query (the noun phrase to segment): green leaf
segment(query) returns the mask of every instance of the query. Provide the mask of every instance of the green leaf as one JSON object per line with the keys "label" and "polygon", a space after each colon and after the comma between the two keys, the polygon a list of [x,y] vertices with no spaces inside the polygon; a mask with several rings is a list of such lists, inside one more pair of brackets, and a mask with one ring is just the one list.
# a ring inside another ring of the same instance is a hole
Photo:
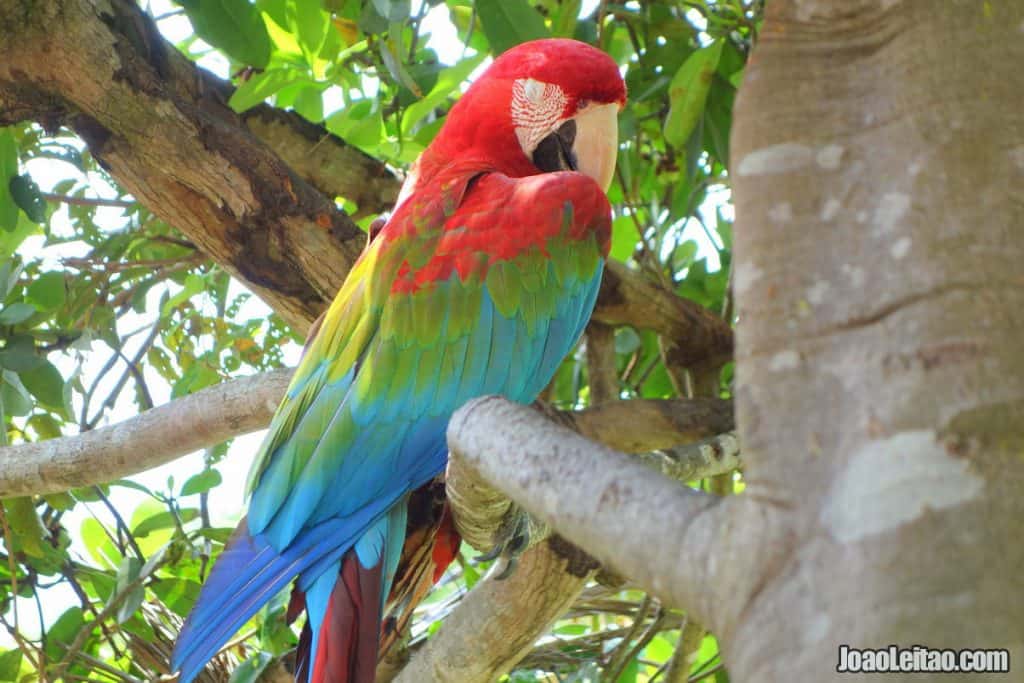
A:
{"label": "green leaf", "polygon": [[9,416],[22,417],[28,415],[33,407],[31,397],[17,374],[8,370],[3,370],[3,380],[0,384],[0,402],[2,402],[4,413]]}
{"label": "green leaf", "polygon": [[197,535],[223,545],[226,544],[234,532],[234,527],[219,527],[217,528],[206,528],[198,530]]}
{"label": "green leaf", "polygon": [[271,654],[265,652],[261,652],[246,660],[233,670],[229,679],[229,683],[256,683],[259,679],[261,675],[273,659]]}
{"label": "green leaf", "polygon": [[[44,362],[44,358],[36,353],[35,340],[32,336],[25,334],[17,334],[8,338],[5,347],[0,353],[0,366],[14,372],[20,372],[38,367]],[[12,381],[20,381],[12,374]]]}
{"label": "green leaf", "polygon": [[[169,511],[165,510],[143,520],[135,526],[132,530],[133,535],[137,537],[144,537],[153,532],[162,529],[167,529],[176,527],[175,516]],[[180,510],[181,523],[184,524],[197,518],[199,514],[198,510],[191,508]]]}
{"label": "green leaf", "polygon": [[152,583],[150,587],[159,599],[181,617],[186,617],[199,597],[200,590],[200,584],[196,581],[180,578],[162,578]]}
{"label": "green leaf", "polygon": [[[88,517],[81,522],[80,535],[82,541],[95,562],[99,565],[110,568],[115,567],[120,560],[120,555],[104,528],[102,523],[92,517]],[[109,586],[109,593],[104,585],[97,588],[102,598],[106,599],[113,590],[113,586]]]}
{"label": "green leaf", "polygon": [[535,39],[550,37],[550,33],[545,25],[542,16],[525,0],[476,0],[475,7],[485,34],[491,46],[493,54],[497,55],[518,44]]}
{"label": "green leaf", "polygon": [[8,231],[4,230],[0,230],[0,259],[4,259],[9,258],[14,255],[17,249],[24,241],[28,237],[32,235],[42,234],[42,228],[28,220],[26,216],[22,213],[18,213],[17,217],[16,226],[13,230]]}
{"label": "green leaf", "polygon": [[59,371],[52,363],[44,359],[42,363],[36,368],[20,372],[19,376],[27,390],[43,405],[49,408],[62,411],[64,407],[64,381]]}
{"label": "green leaf", "polygon": [[28,426],[34,430],[38,436],[40,440],[44,440],[58,437],[62,435],[61,423],[51,415],[47,414],[36,414],[31,417],[28,422]]}
{"label": "green leaf", "polygon": [[454,93],[462,82],[466,80],[473,70],[483,62],[486,57],[486,54],[479,54],[460,61],[454,65],[444,69],[440,72],[436,84],[427,96],[411,105],[406,109],[402,122],[403,129],[408,130],[445,101],[448,97]]}
{"label": "green leaf", "polygon": [[17,258],[10,258],[0,265],[0,300],[6,299],[12,288],[16,285],[19,278],[24,269],[24,267]]}
{"label": "green leaf", "polygon": [[22,653],[20,649],[12,649],[0,654],[0,681],[9,682],[18,681],[22,658]]}
{"label": "green leaf", "polygon": [[29,303],[17,302],[5,307],[0,313],[0,325],[15,325],[23,322],[33,315],[36,311],[35,307]]}
{"label": "green leaf", "polygon": [[127,479],[120,479],[110,483],[113,486],[119,486],[132,489],[150,496],[153,495],[152,491],[147,487],[137,482]]}
{"label": "green leaf", "polygon": [[17,227],[18,213],[18,207],[11,194],[9,188],[10,181],[17,176],[18,158],[18,150],[13,134],[9,128],[2,128],[0,132],[0,229],[7,231],[12,231]]}
{"label": "green leaf", "polygon": [[259,68],[265,68],[269,61],[272,47],[266,25],[259,10],[247,0],[188,0],[182,3],[197,35],[235,60]]}
{"label": "green leaf", "polygon": [[623,262],[627,261],[632,255],[641,238],[633,218],[629,216],[620,216],[613,221],[612,242],[610,254],[611,258]]}
{"label": "green leaf", "polygon": [[313,65],[326,39],[330,25],[330,17],[322,8],[320,2],[307,0],[290,0],[287,6],[286,13],[288,27],[297,38],[300,47],[308,64]]}
{"label": "green leaf", "polygon": [[65,611],[47,631],[46,636],[46,659],[52,662],[60,661],[65,654],[67,649],[85,623],[82,608],[75,606]]}
{"label": "green leaf", "polygon": [[348,107],[329,116],[324,124],[327,129],[340,137],[350,144],[360,148],[364,151],[371,151],[383,140],[384,132],[382,117],[377,98],[360,100]]}
{"label": "green leaf", "polygon": [[77,503],[74,499],[68,492],[60,492],[42,496],[46,503],[56,510],[61,511],[71,510]]}
{"label": "green leaf", "polygon": [[66,300],[65,275],[60,272],[53,271],[41,274],[37,279],[30,283],[26,291],[25,301],[34,305],[38,310],[48,312],[56,310],[62,307]]}
{"label": "green leaf", "polygon": [[390,23],[396,23],[401,22],[409,18],[411,8],[409,0],[372,0],[372,4],[377,13],[384,18]]}
{"label": "green leaf", "polygon": [[575,35],[577,23],[582,4],[582,0],[562,0],[554,12],[552,26],[554,35],[558,37],[564,37],[571,38]]}
{"label": "green leaf", "polygon": [[136,557],[124,557],[118,569],[116,595],[125,595],[117,609],[116,616],[117,623],[122,624],[130,618],[141,605],[145,594],[143,583],[132,584],[140,576],[141,563]]}
{"label": "green leaf", "polygon": [[219,472],[215,469],[210,469],[199,473],[189,478],[182,487],[180,493],[181,496],[193,495],[205,492],[221,484],[222,478]]}
{"label": "green leaf", "polygon": [[5,499],[2,504],[8,526],[12,536],[11,540],[12,550],[34,558],[43,557],[48,535],[31,497],[16,497]]}
{"label": "green leaf", "polygon": [[37,184],[27,175],[17,175],[9,180],[9,192],[14,201],[30,220],[38,225],[46,222],[46,202],[43,198]]}
{"label": "green leaf", "polygon": [[240,113],[258,104],[287,86],[306,79],[306,75],[297,69],[290,67],[269,69],[246,80],[233,94],[228,103],[235,111]]}
{"label": "green leaf", "polygon": [[205,283],[202,277],[194,273],[190,273],[185,280],[183,289],[173,296],[164,301],[161,306],[161,316],[166,316],[176,307],[193,296],[203,291]]}
{"label": "green leaf", "polygon": [[323,99],[321,88],[313,85],[306,86],[300,86],[298,91],[293,99],[292,106],[299,114],[308,120],[317,123],[324,120]]}
{"label": "green leaf", "polygon": [[676,148],[683,147],[700,118],[702,114],[714,74],[722,51],[723,40],[717,41],[692,53],[677,71],[669,86],[669,95],[670,109],[664,123],[664,134],[666,141]]}

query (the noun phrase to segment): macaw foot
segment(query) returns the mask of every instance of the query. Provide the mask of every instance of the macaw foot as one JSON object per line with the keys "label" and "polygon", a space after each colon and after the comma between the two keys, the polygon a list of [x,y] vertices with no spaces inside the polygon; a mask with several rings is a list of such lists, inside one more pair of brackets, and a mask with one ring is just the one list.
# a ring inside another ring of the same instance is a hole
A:
{"label": "macaw foot", "polygon": [[501,525],[494,535],[494,546],[487,552],[475,558],[479,562],[497,561],[493,571],[496,580],[503,580],[511,576],[517,565],[519,557],[531,546],[550,536],[550,528],[513,503],[505,514]]}

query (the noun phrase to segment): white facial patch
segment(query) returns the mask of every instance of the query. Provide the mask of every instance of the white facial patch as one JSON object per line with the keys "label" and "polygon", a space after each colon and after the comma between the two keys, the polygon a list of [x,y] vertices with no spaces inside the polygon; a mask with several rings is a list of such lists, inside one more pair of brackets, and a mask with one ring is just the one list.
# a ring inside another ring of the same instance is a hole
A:
{"label": "white facial patch", "polygon": [[565,110],[568,99],[559,86],[530,79],[518,79],[513,83],[511,109],[512,119],[516,135],[525,154],[530,157],[541,140],[555,129]]}

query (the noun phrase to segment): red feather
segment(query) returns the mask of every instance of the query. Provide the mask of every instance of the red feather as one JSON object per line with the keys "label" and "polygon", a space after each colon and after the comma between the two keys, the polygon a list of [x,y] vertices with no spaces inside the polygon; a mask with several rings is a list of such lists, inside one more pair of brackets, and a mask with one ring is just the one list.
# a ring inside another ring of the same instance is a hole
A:
{"label": "red feather", "polygon": [[[314,683],[373,683],[375,676],[379,638],[381,579],[381,562],[368,570],[360,564],[354,552],[350,551],[345,557],[320,628],[316,654],[311,652],[311,631],[308,624],[304,627],[296,655],[296,680]],[[305,601],[300,591],[293,591],[288,613],[291,617],[296,601]],[[312,673],[310,677],[309,668],[312,663]]]}

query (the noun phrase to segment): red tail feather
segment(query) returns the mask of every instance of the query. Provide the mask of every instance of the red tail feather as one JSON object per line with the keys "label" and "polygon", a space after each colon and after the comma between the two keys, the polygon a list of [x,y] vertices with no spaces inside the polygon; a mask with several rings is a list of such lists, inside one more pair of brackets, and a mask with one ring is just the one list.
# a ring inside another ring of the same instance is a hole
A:
{"label": "red tail feather", "polygon": [[[374,683],[379,640],[381,580],[381,563],[370,569],[363,568],[352,550],[344,558],[339,576],[329,600],[327,610],[320,627],[316,654],[310,652],[312,638],[309,624],[304,628],[297,652],[295,681],[315,683]],[[297,591],[292,595],[292,604],[301,593]],[[312,676],[308,674],[312,663]]]}
{"label": "red tail feather", "polygon": [[[415,491],[410,498],[407,534],[400,561],[388,600],[388,616],[382,625],[380,611],[381,565],[368,570],[360,565],[353,552],[346,554],[320,630],[317,652],[311,653],[312,635],[308,624],[304,627],[296,653],[295,680],[300,683],[373,683],[377,660],[396,642],[410,621],[415,608],[456,557],[461,540],[444,497],[444,485],[439,479]],[[289,623],[299,616],[305,605],[305,595],[296,588],[292,593],[287,613]]]}

